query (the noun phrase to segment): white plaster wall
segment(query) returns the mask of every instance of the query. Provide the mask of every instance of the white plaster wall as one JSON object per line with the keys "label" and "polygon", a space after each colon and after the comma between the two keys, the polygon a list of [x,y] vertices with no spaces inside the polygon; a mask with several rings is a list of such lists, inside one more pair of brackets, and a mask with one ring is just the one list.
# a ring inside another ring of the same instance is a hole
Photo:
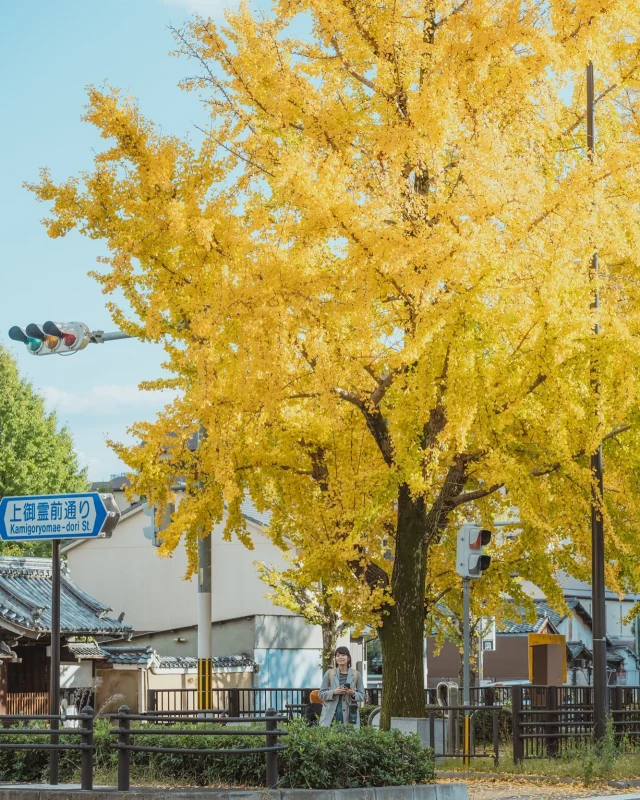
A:
{"label": "white plaster wall", "polygon": [[575,642],[582,641],[590,651],[592,647],[592,630],[583,622],[579,616],[572,611],[570,611],[568,616],[562,621],[558,627],[558,632],[566,637],[567,642]]}
{"label": "white plaster wall", "polygon": [[[144,537],[143,530],[149,519],[142,511],[135,511],[119,523],[110,539],[91,539],[71,546],[64,551],[73,581],[92,596],[111,607],[116,615],[125,612],[125,622],[138,631],[164,630],[197,624],[197,579],[184,580],[187,564],[184,548],[181,544],[171,557],[160,557],[157,549]],[[285,565],[282,555],[255,524],[248,524],[254,543],[254,550],[249,550],[237,540],[225,542],[222,537],[224,521],[212,531],[212,615],[214,621],[260,614],[289,615],[286,610],[278,608],[265,598],[268,588],[259,578],[254,562],[263,561],[271,565]]]}
{"label": "white plaster wall", "polygon": [[88,687],[92,685],[92,661],[83,661],[85,662],[63,663],[60,666],[60,684],[61,688],[65,688]]}

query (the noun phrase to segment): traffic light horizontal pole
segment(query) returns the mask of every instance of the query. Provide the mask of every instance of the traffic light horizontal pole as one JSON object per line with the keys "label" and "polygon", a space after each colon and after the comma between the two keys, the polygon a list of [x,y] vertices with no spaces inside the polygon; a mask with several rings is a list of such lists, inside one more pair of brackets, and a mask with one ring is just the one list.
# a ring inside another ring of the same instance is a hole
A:
{"label": "traffic light horizontal pole", "polygon": [[137,338],[133,336],[120,331],[110,332],[106,333],[102,331],[94,331],[92,334],[92,343],[101,343],[118,340],[133,338]]}

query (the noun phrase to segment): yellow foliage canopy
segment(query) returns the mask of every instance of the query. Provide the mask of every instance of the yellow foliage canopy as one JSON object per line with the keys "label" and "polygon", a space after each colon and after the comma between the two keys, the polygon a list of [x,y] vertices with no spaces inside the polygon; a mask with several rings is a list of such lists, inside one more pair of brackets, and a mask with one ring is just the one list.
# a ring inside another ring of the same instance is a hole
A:
{"label": "yellow foliage canopy", "polygon": [[[170,383],[181,395],[155,422],[133,427],[145,445],[120,452],[138,473],[134,490],[166,504],[173,475],[186,475],[191,490],[164,536],[168,553],[184,533],[193,559],[197,535],[229,505],[228,532],[244,533],[238,506],[245,492],[273,512],[272,534],[277,542],[288,536],[302,555],[303,581],[331,580],[340,612],[391,629],[401,615],[425,617],[423,605],[453,586],[451,524],[474,513],[489,522],[509,506],[518,508],[521,533],[499,545],[482,587],[489,599],[517,589],[508,575],[515,569],[554,595],[553,572],[559,567],[586,578],[590,559],[589,515],[591,484],[588,454],[605,441],[607,585],[639,591],[638,423],[640,3],[635,0],[394,0],[275,0],[272,16],[258,19],[243,5],[221,28],[199,17],[176,35],[179,51],[195,60],[200,73],[184,87],[204,93],[211,114],[200,146],[162,134],[119,94],[91,89],[86,117],[110,143],[90,173],[57,185],[45,171],[34,192],[54,205],[48,232],[61,236],[73,227],[108,244],[104,291],[122,290],[134,313],[114,307],[114,318],[126,331],[166,345]],[[590,59],[596,64],[598,147],[592,164],[586,154],[584,69]],[[197,456],[185,444],[201,424],[208,434]],[[598,277],[589,274],[595,248],[602,268]],[[598,312],[590,307],[596,285],[602,298]],[[596,397],[590,383],[596,371],[602,388]]]}

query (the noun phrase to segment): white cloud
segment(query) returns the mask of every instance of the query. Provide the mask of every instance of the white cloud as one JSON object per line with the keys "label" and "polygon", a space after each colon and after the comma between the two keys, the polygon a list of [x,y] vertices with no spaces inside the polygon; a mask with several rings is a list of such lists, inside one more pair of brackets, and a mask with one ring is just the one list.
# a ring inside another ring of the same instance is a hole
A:
{"label": "white cloud", "polygon": [[167,390],[160,392],[141,391],[136,384],[131,385],[101,385],[95,386],[85,393],[73,393],[51,386],[45,387],[42,392],[47,410],[55,410],[64,415],[114,415],[123,410],[158,410],[176,396],[176,392]]}
{"label": "white cloud", "polygon": [[222,18],[224,9],[228,7],[236,7],[239,1],[229,0],[164,0],[164,4],[167,6],[183,8],[190,14],[196,13],[206,17],[211,17]]}

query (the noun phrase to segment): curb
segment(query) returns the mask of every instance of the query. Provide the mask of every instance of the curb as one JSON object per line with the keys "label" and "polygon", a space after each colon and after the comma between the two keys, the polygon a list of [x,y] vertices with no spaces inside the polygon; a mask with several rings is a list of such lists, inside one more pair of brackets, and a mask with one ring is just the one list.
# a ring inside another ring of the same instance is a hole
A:
{"label": "curb", "polygon": [[165,800],[169,798],[173,800],[468,800],[467,786],[463,783],[437,784],[346,789],[286,789],[276,790],[256,789],[250,790],[232,789],[170,789],[149,787],[133,788],[127,792],[118,792],[115,788],[105,787],[82,791],[75,785],[52,787],[48,785],[0,785],[0,800],[128,800]]}

